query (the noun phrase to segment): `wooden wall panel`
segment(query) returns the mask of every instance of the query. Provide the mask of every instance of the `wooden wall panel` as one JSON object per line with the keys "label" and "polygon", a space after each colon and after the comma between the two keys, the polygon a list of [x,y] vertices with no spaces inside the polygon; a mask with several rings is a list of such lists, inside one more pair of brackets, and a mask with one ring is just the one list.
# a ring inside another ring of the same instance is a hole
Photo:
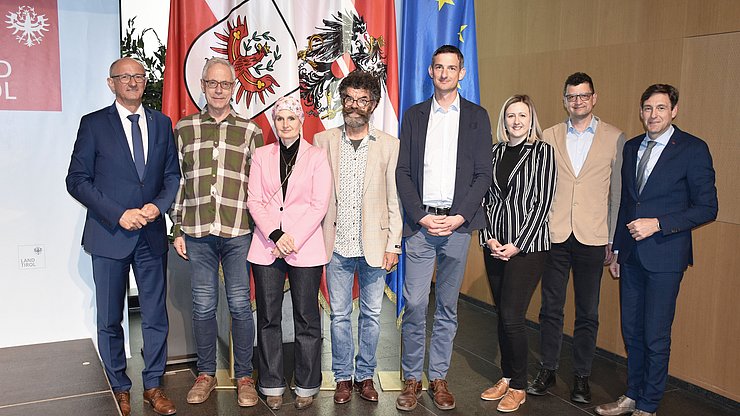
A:
{"label": "wooden wall panel", "polygon": [[740,127],[740,118],[738,114],[738,98],[740,94],[740,32],[690,38],[685,40],[680,87],[679,112],[677,123],[680,127],[706,141],[713,156],[720,207],[718,220],[740,224],[740,164],[740,141],[736,138]]}
{"label": "wooden wall panel", "polygon": [[686,36],[695,36],[740,31],[740,3],[736,0],[702,0],[700,1],[692,1],[688,3],[686,30]]}
{"label": "wooden wall panel", "polygon": [[[739,141],[730,135],[740,130],[736,107],[740,81],[736,72],[740,65],[740,32],[703,37],[698,35],[740,30],[740,2],[725,0],[626,0],[618,2],[606,0],[535,0],[519,2],[497,0],[476,3],[477,24],[479,41],[479,65],[482,105],[489,110],[494,130],[500,106],[506,97],[519,92],[530,94],[536,102],[541,125],[545,128],[567,117],[562,105],[562,84],[567,75],[577,71],[587,72],[593,77],[599,97],[595,112],[604,120],[624,130],[628,138],[644,133],[638,113],[640,95],[649,84],[670,82],[681,91],[677,125],[707,140],[714,156],[720,200],[720,221],[694,231],[695,267],[691,267],[684,277],[675,319],[670,374],[737,401],[740,397],[740,353],[735,352],[740,342],[740,303],[736,298],[740,290],[740,257],[736,252],[740,244]],[[612,279],[606,269],[602,281],[598,346],[619,355],[625,356],[619,320],[619,282]],[[485,302],[492,302],[479,247],[475,242],[471,246],[462,292]],[[565,333],[572,334],[574,313],[571,286],[566,307]],[[541,297],[537,290],[528,313],[528,318],[537,321]]]}

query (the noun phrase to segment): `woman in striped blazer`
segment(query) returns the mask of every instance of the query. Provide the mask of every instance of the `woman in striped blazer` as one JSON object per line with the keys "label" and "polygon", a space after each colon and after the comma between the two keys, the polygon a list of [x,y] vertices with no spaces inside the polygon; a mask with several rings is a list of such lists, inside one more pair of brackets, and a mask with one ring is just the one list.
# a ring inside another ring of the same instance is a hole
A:
{"label": "woman in striped blazer", "polygon": [[532,296],[544,270],[547,251],[550,247],[548,216],[555,190],[556,168],[553,148],[541,140],[542,133],[531,98],[526,95],[515,95],[506,100],[500,112],[497,131],[498,142],[493,147],[493,182],[484,200],[484,205],[487,215],[487,227],[480,232],[481,244],[484,248],[484,261],[498,315],[498,334],[503,378],[480,395],[483,400],[500,400],[498,411],[513,412],[526,401],[528,345],[525,330],[525,315]]}

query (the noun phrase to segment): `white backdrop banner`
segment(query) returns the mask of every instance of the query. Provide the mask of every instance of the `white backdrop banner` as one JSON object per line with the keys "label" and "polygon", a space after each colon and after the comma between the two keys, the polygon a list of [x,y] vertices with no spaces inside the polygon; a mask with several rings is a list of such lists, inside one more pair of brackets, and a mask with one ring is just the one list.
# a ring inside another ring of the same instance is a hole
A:
{"label": "white backdrop banner", "polygon": [[85,114],[111,104],[114,98],[106,84],[108,65],[119,56],[119,1],[101,0],[0,0],[0,48],[0,209],[0,343],[1,347],[83,338],[96,339],[94,293],[90,256],[82,250],[80,243],[85,215],[85,209],[67,194],[64,182],[80,118]]}

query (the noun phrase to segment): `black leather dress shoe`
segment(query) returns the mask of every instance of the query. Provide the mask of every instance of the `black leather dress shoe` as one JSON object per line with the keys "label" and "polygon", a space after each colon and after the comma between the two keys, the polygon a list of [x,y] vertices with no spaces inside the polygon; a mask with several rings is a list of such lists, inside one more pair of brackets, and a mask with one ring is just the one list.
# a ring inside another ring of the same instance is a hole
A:
{"label": "black leather dress shoe", "polygon": [[590,403],[592,399],[588,380],[588,376],[574,376],[574,385],[573,389],[571,393],[571,401],[579,403],[588,404]]}
{"label": "black leather dress shoe", "polygon": [[555,371],[543,368],[541,368],[538,373],[534,380],[530,383],[526,391],[527,393],[532,395],[539,396],[545,395],[548,389],[553,386],[556,382],[556,378]]}

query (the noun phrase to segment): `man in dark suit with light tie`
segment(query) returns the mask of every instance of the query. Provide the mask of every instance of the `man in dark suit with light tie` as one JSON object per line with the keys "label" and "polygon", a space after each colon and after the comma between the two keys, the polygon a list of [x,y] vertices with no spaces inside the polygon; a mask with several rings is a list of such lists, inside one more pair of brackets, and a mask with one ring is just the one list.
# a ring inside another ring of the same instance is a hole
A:
{"label": "man in dark suit with light tie", "polygon": [[615,402],[595,407],[596,413],[602,415],[631,414],[635,416],[654,416],[665,389],[670,352],[671,330],[680,283],[686,268],[693,263],[691,229],[716,219],[718,208],[715,175],[708,146],[704,141],[679,129],[671,123],[678,113],[678,92],[672,85],[656,84],[647,88],[641,97],[640,113],[647,134],[635,137],[625,144],[623,156],[621,200],[613,247],[618,260],[609,267],[612,274],[620,278],[622,330],[627,352],[628,367],[627,392]]}
{"label": "man in dark suit with light tie", "polygon": [[457,47],[445,45],[435,51],[428,71],[434,86],[434,97],[408,108],[404,115],[401,128],[399,156],[396,172],[397,187],[405,214],[403,235],[406,239],[406,272],[403,293],[406,303],[402,326],[404,389],[396,402],[397,409],[407,411],[413,410],[421,393],[421,379],[425,353],[426,317],[431,281],[436,259],[437,268],[435,291],[436,308],[430,344],[428,375],[430,380],[429,391],[438,409],[447,410],[455,407],[455,397],[449,392],[445,378],[449,367],[457,324],[457,306],[459,291],[463,278],[472,230],[483,228],[486,224],[481,202],[492,182],[492,137],[489,117],[485,109],[460,97],[457,90],[459,81],[465,76],[463,55]]}
{"label": "man in dark suit with light tie", "polygon": [[129,392],[132,384],[126,373],[123,332],[121,324],[129,270],[133,267],[138,289],[141,309],[145,367],[143,371],[144,401],[153,406],[155,412],[164,415],[175,414],[175,406],[164,394],[160,386],[166,363],[168,324],[165,302],[165,281],[167,242],[165,221],[162,214],[171,206],[179,187],[180,169],[170,119],[159,112],[141,106],[146,79],[145,70],[140,63],[130,58],[122,58],[112,63],[107,84],[116,97],[113,105],[84,116],[81,120],[66,180],[68,192],[88,209],[82,240],[86,252],[91,253],[96,294],[98,349],[111,386],[123,415],[131,412]]}

